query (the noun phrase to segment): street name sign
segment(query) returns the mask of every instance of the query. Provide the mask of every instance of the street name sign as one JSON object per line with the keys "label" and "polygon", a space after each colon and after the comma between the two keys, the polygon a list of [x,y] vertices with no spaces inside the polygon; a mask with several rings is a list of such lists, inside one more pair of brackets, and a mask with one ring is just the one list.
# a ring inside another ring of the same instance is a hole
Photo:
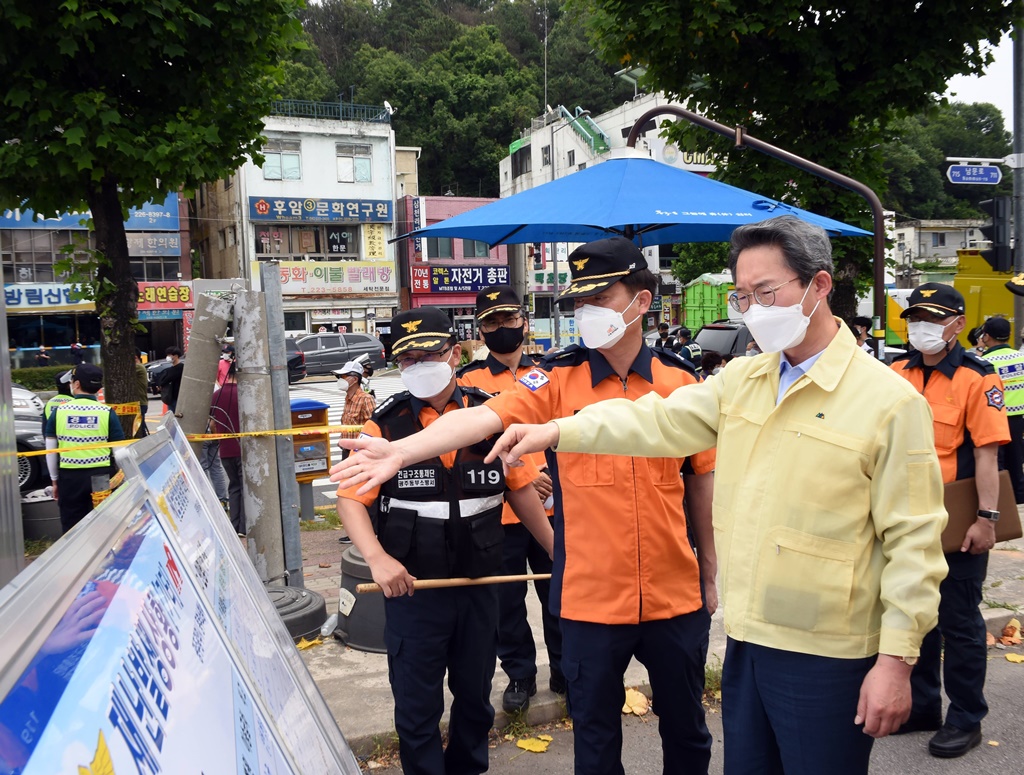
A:
{"label": "street name sign", "polygon": [[994,185],[1000,183],[1002,176],[1001,168],[994,165],[951,165],[947,170],[947,177],[950,182],[956,184],[971,184]]}

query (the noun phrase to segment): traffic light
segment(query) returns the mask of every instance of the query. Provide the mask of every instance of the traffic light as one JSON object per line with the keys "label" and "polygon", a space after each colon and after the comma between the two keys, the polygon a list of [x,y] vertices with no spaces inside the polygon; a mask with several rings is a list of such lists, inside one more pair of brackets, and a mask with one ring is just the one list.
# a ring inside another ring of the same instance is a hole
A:
{"label": "traffic light", "polygon": [[982,255],[995,271],[1010,272],[1013,268],[1013,264],[1010,240],[1010,226],[1011,198],[1007,196],[999,196],[992,199],[984,200],[979,203],[980,208],[991,217],[991,222],[981,227],[980,230],[985,240],[991,243],[989,247],[980,251]]}
{"label": "traffic light", "polygon": [[534,271],[541,271],[545,269],[545,263],[543,250],[541,243],[534,243],[529,249],[533,259],[533,267]]}

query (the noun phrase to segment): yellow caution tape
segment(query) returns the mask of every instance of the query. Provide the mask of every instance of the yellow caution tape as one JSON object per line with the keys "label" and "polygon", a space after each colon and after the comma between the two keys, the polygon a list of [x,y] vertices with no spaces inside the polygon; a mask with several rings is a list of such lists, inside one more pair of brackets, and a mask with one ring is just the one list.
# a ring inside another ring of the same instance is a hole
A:
{"label": "yellow caution tape", "polygon": [[[289,435],[294,436],[301,436],[324,435],[335,433],[352,433],[361,432],[363,425],[340,425],[338,426],[316,426],[286,429],[265,430],[245,432],[216,434],[212,433],[190,434],[185,437],[190,441],[199,441],[254,437]],[[138,439],[127,439],[119,441],[112,441],[96,442],[88,444],[74,445],[76,450],[89,450],[127,446],[140,440]],[[18,457],[32,457],[58,453],[60,449],[36,450],[16,453]]]}

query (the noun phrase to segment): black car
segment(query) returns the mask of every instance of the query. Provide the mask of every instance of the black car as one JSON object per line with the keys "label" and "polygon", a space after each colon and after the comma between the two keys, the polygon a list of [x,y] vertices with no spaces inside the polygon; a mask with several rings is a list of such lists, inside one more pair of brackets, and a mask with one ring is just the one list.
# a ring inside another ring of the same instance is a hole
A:
{"label": "black car", "polygon": [[722,355],[745,356],[747,351],[747,346],[753,339],[746,325],[742,321],[728,320],[718,320],[702,327],[695,336],[694,340],[701,348],[704,353],[713,351]]}
{"label": "black car", "polygon": [[[24,493],[43,488],[50,484],[50,479],[44,455],[31,457],[18,457],[18,481],[20,492]],[[33,419],[15,417],[15,431],[17,452],[39,451],[45,449],[45,441],[42,430],[41,415]]]}
{"label": "black car", "polygon": [[384,347],[380,340],[368,334],[362,333],[317,333],[287,341],[292,342],[304,354],[306,371],[311,375],[328,374],[364,354],[368,354],[370,366],[375,369],[384,368],[386,364]]}
{"label": "black car", "polygon": [[[303,353],[294,344],[291,340],[286,340],[286,353],[289,385],[302,380],[306,375],[306,370]],[[160,374],[172,364],[166,360],[162,360],[146,364],[149,394],[156,396],[160,396]],[[186,358],[182,357],[179,362],[184,363]]]}

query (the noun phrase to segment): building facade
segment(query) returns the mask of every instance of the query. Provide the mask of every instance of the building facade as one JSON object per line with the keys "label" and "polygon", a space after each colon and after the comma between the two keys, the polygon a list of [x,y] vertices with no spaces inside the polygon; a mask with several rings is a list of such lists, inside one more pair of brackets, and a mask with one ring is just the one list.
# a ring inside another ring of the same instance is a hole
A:
{"label": "building facade", "polygon": [[192,218],[193,237],[206,278],[236,279],[246,287],[260,290],[260,262],[277,261],[283,294],[285,331],[296,333],[327,331],[378,333],[390,320],[398,305],[398,281],[393,249],[389,242],[395,235],[394,205],[398,180],[404,188],[416,186],[415,170],[409,171],[405,159],[419,149],[403,149],[403,171],[397,170],[397,151],[388,111],[384,107],[281,101],[266,120],[263,164],[249,161],[228,178],[199,188]]}
{"label": "building facade", "polygon": [[[70,255],[85,257],[84,249],[94,247],[92,236],[83,224],[90,214],[65,214],[55,218],[39,219],[29,210],[0,211],[0,263],[3,273],[10,355],[13,368],[35,366],[40,346],[47,348],[51,363],[71,363],[70,346],[77,342],[86,347],[85,357],[95,363],[100,361],[100,329],[93,302],[80,299],[55,266]],[[167,346],[182,344],[192,306],[190,240],[187,225],[187,204],[174,192],[161,202],[130,209],[126,226],[131,272],[139,286],[138,312],[141,328],[136,337],[137,347],[151,356],[162,355]]]}

